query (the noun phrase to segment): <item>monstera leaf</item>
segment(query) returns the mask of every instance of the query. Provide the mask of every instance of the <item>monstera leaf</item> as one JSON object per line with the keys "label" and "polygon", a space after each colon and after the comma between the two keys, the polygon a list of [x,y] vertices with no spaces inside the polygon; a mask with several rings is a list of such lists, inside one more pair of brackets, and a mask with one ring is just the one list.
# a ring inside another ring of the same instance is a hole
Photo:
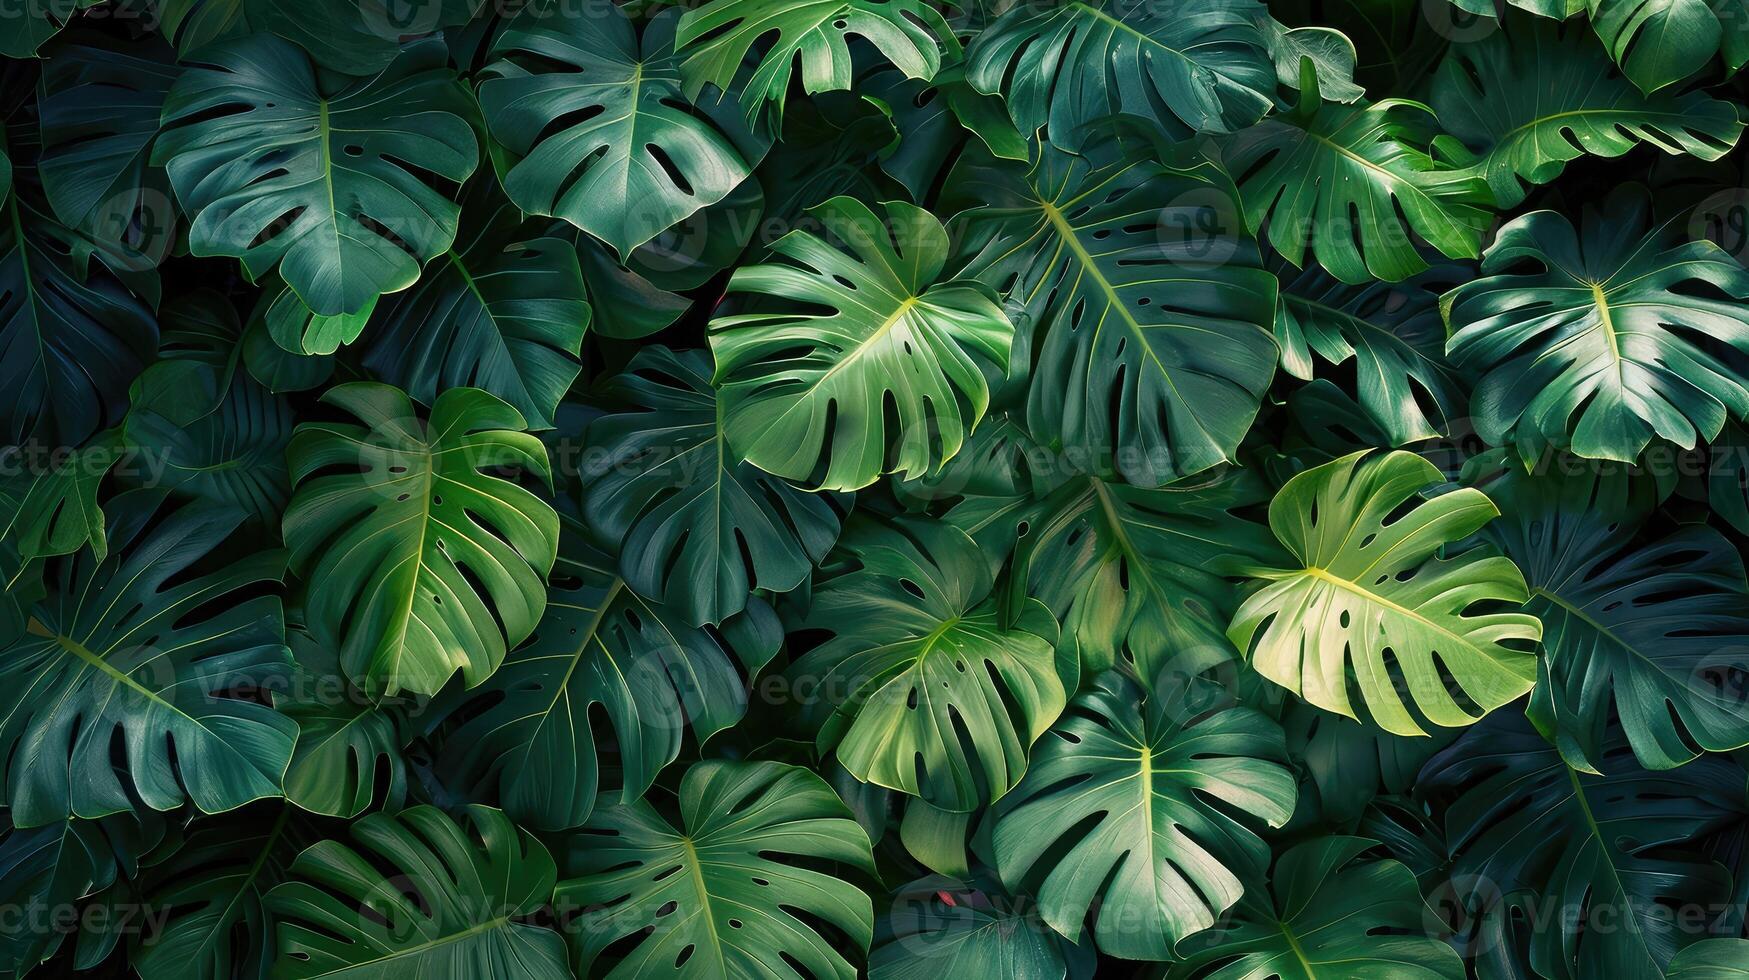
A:
{"label": "monstera leaf", "polygon": [[469,806],[455,820],[433,806],[418,806],[393,817],[374,813],[353,824],[350,833],[358,849],[334,839],[322,839],[297,855],[287,873],[288,880],[272,888],[264,899],[268,913],[278,920],[278,954],[272,975],[289,980],[336,976],[384,979],[411,976],[463,976],[492,980],[554,980],[568,976],[563,941],[557,933],[527,921],[550,900],[556,877],[554,861],[545,846],[493,808]]}
{"label": "monstera leaf", "polygon": [[43,152],[39,163],[46,197],[61,221],[98,239],[127,243],[142,253],[162,258],[174,243],[176,217],[170,204],[168,183],[162,170],[149,166],[151,145],[158,132],[162,106],[177,72],[171,48],[158,40],[135,46],[95,40],[91,43],[65,44],[45,63],[39,107]]}
{"label": "monstera leaf", "polygon": [[592,422],[587,442],[602,448],[601,459],[584,474],[583,511],[587,521],[620,549],[619,574],[642,596],[663,602],[691,624],[717,624],[745,608],[752,588],[782,593],[802,585],[814,564],[824,559],[839,533],[841,517],[831,498],[801,491],[725,453],[722,418],[706,351],[676,352],[659,346],[644,349],[601,394],[636,410],[607,416]]}
{"label": "monstera leaf", "polygon": [[621,783],[617,802],[630,805],[645,794],[661,769],[678,756],[687,723],[700,745],[741,718],[746,708],[751,678],[773,657],[783,636],[775,615],[759,600],[719,631],[693,628],[672,609],[641,598],[616,571],[616,561],[585,543],[581,528],[567,521],[562,553],[553,571],[546,613],[527,643],[512,653],[485,684],[466,692],[452,692],[433,704],[428,717],[445,720],[437,767],[474,796],[496,799],[517,822],[542,830],[565,830],[584,824],[596,803],[606,747],[598,750],[590,710],[603,711],[613,732]]}
{"label": "monstera leaf", "polygon": [[1169,960],[1175,943],[1213,924],[1245,892],[1243,881],[1263,872],[1268,862],[1268,844],[1213,801],[1279,828],[1293,812],[1295,789],[1279,727],[1255,710],[1234,707],[1187,713],[1179,693],[1141,699],[1139,690],[1109,673],[1084,693],[1035,751],[1031,771],[997,811],[992,843],[1003,879],[1013,890],[1036,880],[1042,918],[1065,937],[1077,937],[1092,905],[1098,907],[1092,929],[1100,951],[1131,959]]}
{"label": "monstera leaf", "polygon": [[1462,980],[1466,975],[1462,961],[1448,945],[1421,933],[1434,916],[1422,899],[1413,873],[1395,860],[1368,860],[1363,855],[1377,844],[1366,838],[1331,836],[1300,843],[1281,854],[1271,876],[1271,895],[1248,893],[1231,920],[1187,940],[1178,949],[1183,962],[1174,965],[1167,975],[1172,980],[1235,980],[1242,977],[1272,977],[1281,980],[1315,980],[1328,976],[1391,978],[1395,980]]}
{"label": "monstera leaf", "polygon": [[1506,473],[1483,484],[1504,515],[1483,531],[1523,568],[1532,596],[1526,607],[1544,623],[1545,678],[1532,702],[1532,720],[1546,719],[1569,766],[1594,773],[1602,759],[1613,713],[1642,767],[1667,770],[1694,760],[1698,751],[1727,751],[1749,744],[1749,707],[1742,688],[1729,679],[1749,672],[1749,590],[1741,557],[1725,536],[1703,525],[1685,525],[1665,537],[1639,534],[1657,500],[1651,488],[1620,473],[1545,474],[1533,479],[1509,464]]}
{"label": "monstera leaf", "polygon": [[1478,42],[1455,45],[1440,67],[1430,100],[1442,126],[1480,157],[1478,164],[1501,207],[1516,205],[1526,194],[1526,185],[1546,184],[1558,176],[1567,163],[1583,155],[1617,158],[1645,142],[1671,154],[1688,154],[1704,160],[1717,160],[1735,145],[1744,127],[1734,106],[1699,92],[1645,95],[1617,73],[1608,58],[1581,26],[1562,28],[1509,20],[1510,30],[1492,33]]}
{"label": "monstera leaf", "polygon": [[[825,980],[852,980],[858,973],[847,955],[867,950],[872,934],[872,906],[865,892],[819,868],[824,861],[874,874],[869,840],[828,785],[810,772],[780,763],[704,761],[689,768],[678,790],[682,829],[678,831],[646,802],[602,807],[561,857],[566,875],[555,894],[558,905],[587,909],[572,925],[580,955],[578,974],[612,980],[659,975],[684,980],[802,974]],[[604,951],[637,935],[637,945],[618,950],[618,961],[603,961]],[[819,933],[816,921],[847,937],[848,944],[835,944]]]}
{"label": "monstera leaf", "polygon": [[1267,229],[1268,242],[1288,261],[1303,268],[1307,253],[1339,280],[1357,285],[1374,279],[1396,282],[1429,268],[1415,242],[1419,238],[1449,258],[1476,258],[1492,197],[1485,182],[1472,172],[1443,166],[1427,152],[1435,133],[1433,111],[1420,103],[1397,99],[1347,105],[1321,103],[1315,78],[1305,77],[1299,110],[1271,118],[1225,141],[1222,158],[1230,173],[1239,174],[1245,221],[1254,234]]}
{"label": "monstera leaf", "polygon": [[1144,4],[1092,0],[1057,4],[1017,4],[978,36],[968,56],[968,78],[979,92],[1001,95],[1021,132],[1031,134],[1045,126],[1047,141],[1065,149],[1078,149],[1098,124],[1120,114],[1145,117],[1173,136],[1233,132],[1255,122],[1271,109],[1276,82],[1265,8],[1254,0],[1181,0]]}
{"label": "monstera leaf", "polygon": [[930,212],[902,202],[885,203],[885,221],[856,199],[838,196],[811,210],[834,241],[798,229],[770,246],[789,262],[736,268],[728,287],[731,293],[774,297],[774,311],[724,315],[710,322],[710,346],[716,362],[725,434],[733,454],[770,473],[828,490],[855,490],[873,483],[884,471],[919,476],[952,457],[987,408],[990,388],[985,372],[1000,376],[1008,362],[1013,326],[984,286],[965,280],[941,281],[950,246],[946,230]]}
{"label": "monstera leaf", "polygon": [[[1415,495],[1440,479],[1437,467],[1412,453],[1394,452],[1366,460],[1364,451],[1310,469],[1289,480],[1269,506],[1269,525],[1299,565],[1260,573],[1263,583],[1241,604],[1228,634],[1260,674],[1319,707],[1352,718],[1350,683],[1356,685],[1373,722],[1396,735],[1425,734],[1401,699],[1399,681],[1425,719],[1443,728],[1464,726],[1531,689],[1538,661],[1528,650],[1542,635],[1536,617],[1512,610],[1529,598],[1523,576],[1509,559],[1497,555],[1440,553],[1495,518],[1499,512],[1483,493],[1470,487],[1418,501]],[[1504,604],[1504,608],[1475,610],[1482,603]]]}
{"label": "monstera leaf", "polygon": [[[735,105],[707,104],[704,112],[687,104],[682,94],[679,60],[672,47],[677,11],[664,12],[645,29],[641,43],[628,16],[607,2],[596,17],[525,16],[498,36],[478,91],[492,139],[506,152],[503,177],[506,193],[525,212],[559,216],[606,242],[622,257],[700,209],[721,200],[749,175],[748,160],[764,150],[741,128]],[[561,128],[552,126],[554,119],[577,121]],[[712,121],[713,114],[723,116],[727,126]]]}
{"label": "monstera leaf", "polygon": [[253,813],[246,822],[197,824],[171,855],[146,869],[139,882],[141,899],[164,914],[160,928],[130,935],[130,962],[143,980],[266,980],[275,952],[274,923],[262,900],[269,889],[281,881],[297,852],[299,840],[309,835],[290,805],[281,805],[276,812]]}
{"label": "monstera leaf", "polygon": [[[768,0],[712,0],[681,16],[675,38],[686,97],[696,100],[707,85],[740,92],[747,121],[751,124],[769,101],[780,114],[799,65],[801,90],[811,94],[850,89],[853,78],[849,39],[853,36],[872,45],[884,59],[911,78],[930,79],[941,68],[943,50],[958,56],[960,44],[938,7],[923,0],[809,0],[799,3],[773,3]],[[771,34],[775,39],[760,52],[751,73],[739,79],[755,45]]]}
{"label": "monstera leaf", "polygon": [[559,521],[550,506],[512,481],[486,472],[504,467],[551,480],[545,448],[523,429],[523,418],[504,402],[479,389],[449,389],[437,398],[428,421],[421,422],[405,394],[387,385],[359,381],[328,389],[322,400],[357,417],[363,424],[313,422],[300,425],[287,451],[296,491],[282,521],[294,568],[305,581],[308,625],[317,642],[336,648],[349,678],[374,697],[407,691],[434,695],[458,669],[471,687],[495,671],[506,650],[530,635],[546,603],[542,580],[556,557]]}
{"label": "monstera leaf", "polygon": [[1702,853],[1706,835],[1744,821],[1743,770],[1723,756],[1708,756],[1668,772],[1648,772],[1636,766],[1628,746],[1617,736],[1609,739],[1599,776],[1584,775],[1565,764],[1559,753],[1521,719],[1503,712],[1469,731],[1423,770],[1417,786],[1441,814],[1453,854],[1451,900],[1485,928],[1523,913],[1525,904],[1559,911],[1558,919],[1537,921],[1529,941],[1529,965],[1539,976],[1580,978],[1600,975],[1661,980],[1678,948],[1705,933],[1690,926],[1671,927],[1671,909],[1717,910],[1725,907],[1732,874]]}
{"label": "monstera leaf", "polygon": [[1649,201],[1631,186],[1611,196],[1602,213],[1587,212],[1581,231],[1555,212],[1540,211],[1518,217],[1501,229],[1482,265],[1483,277],[1459,286],[1441,300],[1451,331],[1447,350],[1459,367],[1481,373],[1472,401],[1477,431],[1492,445],[1513,444],[1528,462],[1552,446],[1590,457],[1632,462],[1655,436],[1687,447],[1719,435],[1728,415],[1749,415],[1749,380],[1720,349],[1722,345],[1749,353],[1749,320],[1739,299],[1749,298],[1749,274],[1738,261],[1709,241],[1680,243],[1678,227],[1649,225]]}
{"label": "monstera leaf", "polygon": [[1204,172],[1184,173],[1139,160],[1094,167],[1086,158],[1042,147],[1030,172],[1004,163],[970,163],[958,169],[950,186],[956,199],[979,206],[955,221],[968,261],[961,273],[1003,290],[1019,321],[1034,331],[1017,338],[1011,374],[1021,375],[1037,351],[1026,415],[1030,430],[1053,448],[1091,451],[1097,464],[1131,482],[1153,487],[1232,459],[1275,369],[1276,349],[1268,334],[1277,283],[1260,267],[1255,248],[1230,235],[1203,236],[1208,218],[1232,207],[1227,193]]}
{"label": "monstera leaf", "polygon": [[426,405],[448,388],[478,387],[508,402],[535,429],[551,428],[558,403],[581,372],[577,358],[592,317],[576,249],[562,238],[521,235],[521,215],[496,192],[490,180],[482,174],[467,197],[460,240],[436,260],[413,288],[398,296],[372,320],[373,339],[364,363]]}
{"label": "monstera leaf", "polygon": [[158,328],[149,306],[123,285],[128,270],[86,260],[99,246],[88,237],[57,222],[40,202],[37,189],[20,180],[6,200],[0,222],[0,393],[0,440],[9,445],[35,439],[53,445],[78,446],[103,427],[118,420],[125,408],[128,385],[157,348]]}
{"label": "monstera leaf", "polygon": [[[51,570],[49,595],[35,607],[26,633],[0,651],[0,731],[11,819],[20,827],[33,827],[74,816],[93,818],[136,808],[171,809],[189,799],[202,812],[219,813],[279,793],[296,725],[264,705],[235,693],[283,683],[290,667],[279,598],[258,592],[260,584],[280,579],[283,554],[264,550],[231,559],[214,572],[193,567],[237,529],[243,515],[196,502],[154,520],[153,494],[118,497],[108,505],[112,555],[101,561],[83,553],[59,559]],[[127,745],[125,765],[111,760],[115,745]]]}
{"label": "monstera leaf", "polygon": [[1463,414],[1465,384],[1443,355],[1444,327],[1438,305],[1440,291],[1469,277],[1470,269],[1445,263],[1400,283],[1346,284],[1316,268],[1297,273],[1287,267],[1278,270],[1284,283],[1275,315],[1275,331],[1285,372],[1307,382],[1329,372],[1320,370],[1319,362],[1336,367],[1353,360],[1354,394],[1366,416],[1395,447],[1445,434],[1450,420]]}
{"label": "monstera leaf", "polygon": [[1722,53],[1727,66],[1733,71],[1749,60],[1740,8],[1735,14],[1728,3],[1711,4],[1704,0],[1584,0],[1588,18],[1603,45],[1637,87],[1648,93],[1672,86],[1707,67],[1716,54]]}
{"label": "monstera leaf", "polygon": [[165,166],[183,208],[190,216],[189,245],[195,256],[236,256],[253,279],[276,268],[301,300],[319,315],[335,316],[360,312],[380,295],[413,285],[422,263],[442,254],[456,236],[458,207],[425,183],[428,178],[460,185],[478,163],[478,146],[470,123],[471,99],[448,66],[444,45],[435,39],[408,45],[382,73],[332,91],[298,47],[271,35],[258,34],[208,47],[174,84],[164,107],[164,129],[153,151],[153,161]]}
{"label": "monstera leaf", "polygon": [[822,751],[836,747],[837,757],[857,779],[914,795],[940,809],[966,812],[1003,795],[1025,773],[1028,751],[1061,712],[1079,673],[1072,659],[1056,653],[1057,624],[1043,604],[1027,599],[1013,616],[984,601],[992,589],[990,570],[971,539],[952,526],[904,521],[881,523],[856,521],[839,544],[840,559],[823,567],[806,614],[797,618],[796,629],[823,630],[832,636],[793,664],[789,676],[818,690],[821,698],[810,706],[820,725],[817,742]]}

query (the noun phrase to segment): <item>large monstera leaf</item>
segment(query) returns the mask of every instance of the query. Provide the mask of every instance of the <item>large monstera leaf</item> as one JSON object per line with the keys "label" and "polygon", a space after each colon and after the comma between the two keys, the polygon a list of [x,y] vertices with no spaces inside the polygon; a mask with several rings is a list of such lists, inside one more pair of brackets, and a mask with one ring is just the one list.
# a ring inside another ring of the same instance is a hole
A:
{"label": "large monstera leaf", "polygon": [[1276,279],[1261,268],[1255,247],[1231,235],[1203,236],[1209,215],[1232,210],[1228,193],[1204,172],[1179,172],[1142,160],[1095,166],[1087,158],[1043,147],[1030,171],[1004,162],[969,163],[958,170],[950,187],[956,199],[977,207],[956,220],[967,262],[961,273],[1003,290],[1019,321],[1033,331],[1016,338],[1011,374],[1022,375],[1036,350],[1027,413],[1028,428],[1050,447],[1092,452],[1096,465],[1138,485],[1157,486],[1232,459],[1274,372],[1277,351],[1268,331],[1276,294]]}
{"label": "large monstera leaf", "polygon": [[1012,615],[987,599],[992,589],[990,568],[970,538],[952,526],[908,521],[881,523],[855,521],[820,574],[805,615],[798,617],[795,628],[826,631],[831,637],[791,665],[790,677],[820,692],[810,708],[819,724],[818,746],[832,750],[856,779],[914,795],[942,810],[969,811],[1004,795],[1025,773],[1029,749],[1061,712],[1079,674],[1074,660],[1055,651],[1057,624],[1044,604],[1026,599]]}
{"label": "large monstera leaf", "polygon": [[589,716],[592,708],[603,712],[612,731],[620,782],[617,802],[629,804],[644,796],[660,770],[678,756],[687,724],[700,745],[739,720],[745,711],[751,679],[775,655],[783,635],[774,613],[759,600],[718,630],[691,627],[675,610],[642,598],[619,576],[614,559],[587,545],[579,526],[566,522],[562,553],[554,568],[546,612],[533,634],[479,688],[449,694],[432,705],[428,717],[445,720],[437,767],[473,796],[494,799],[519,823],[541,830],[567,830],[584,824],[596,804],[609,751],[598,747]]}
{"label": "large monstera leaf", "polygon": [[[588,16],[525,15],[497,37],[478,92],[491,137],[505,152],[503,183],[510,198],[526,212],[561,217],[607,243],[622,257],[697,211],[725,198],[750,172],[748,158],[760,149],[743,128],[734,104],[706,104],[711,113],[689,105],[682,93],[679,60],[672,48],[677,10],[655,18],[639,40],[630,20],[615,4],[602,3]],[[553,127],[555,119],[574,120],[569,126]]]}
{"label": "large monstera leaf", "polygon": [[395,297],[371,320],[373,336],[365,365],[424,404],[432,404],[440,391],[462,387],[478,387],[508,402],[535,429],[551,429],[558,404],[581,372],[578,356],[592,316],[576,247],[562,238],[524,233],[520,213],[498,193],[488,175],[479,175],[464,198],[463,225],[458,241],[436,259],[414,287]]}
{"label": "large monstera leaf", "polygon": [[1048,143],[1067,149],[1078,149],[1100,123],[1120,114],[1148,118],[1172,136],[1233,132],[1257,121],[1270,110],[1277,80],[1270,50],[1267,10],[1254,0],[1183,0],[1146,4],[1094,1],[1016,5],[979,35],[968,56],[968,78],[979,92],[1001,95],[1021,132],[1031,134],[1045,126]]}
{"label": "large monstera leaf", "polygon": [[1455,45],[1440,67],[1430,100],[1442,126],[1480,157],[1478,164],[1501,207],[1515,206],[1526,196],[1526,185],[1546,184],[1558,176],[1567,163],[1583,155],[1619,157],[1645,142],[1671,154],[1688,154],[1704,160],[1717,160],[1735,145],[1744,127],[1734,106],[1700,92],[1643,94],[1621,75],[1579,23],[1561,29],[1537,22],[1508,20],[1509,30],[1495,31],[1477,42]]}
{"label": "large monstera leaf", "polygon": [[1520,718],[1503,711],[1469,731],[1424,768],[1417,786],[1441,815],[1453,857],[1451,897],[1487,939],[1531,915],[1528,960],[1536,975],[1570,980],[1603,975],[1640,980],[1662,980],[1676,950],[1704,934],[1707,923],[1672,927],[1672,909],[1713,911],[1727,906],[1732,874],[1704,855],[1707,835],[1744,821],[1743,770],[1724,756],[1710,755],[1665,773],[1640,770],[1623,739],[1611,737],[1597,777],[1569,768],[1555,748]]}
{"label": "large monstera leaf", "polygon": [[557,869],[545,845],[496,810],[479,806],[466,807],[455,820],[434,806],[417,806],[396,816],[372,813],[350,826],[355,848],[335,839],[320,840],[299,854],[287,872],[287,880],[267,892],[267,911],[278,920],[278,954],[272,975],[287,980],[340,977],[376,980],[413,976],[462,976],[493,980],[557,980],[568,977],[563,939],[552,930],[527,921],[551,900]]}
{"label": "large monstera leaf", "polygon": [[189,245],[195,256],[236,256],[253,279],[276,268],[294,291],[317,314],[333,316],[360,312],[381,294],[405,289],[418,278],[420,265],[445,252],[456,235],[458,207],[424,181],[432,178],[460,185],[476,168],[479,149],[469,118],[475,111],[465,89],[448,67],[445,45],[434,39],[408,45],[380,74],[331,90],[300,49],[271,35],[259,34],[205,48],[171,88],[153,158],[165,166],[184,210],[190,216]]}
{"label": "large monstera leaf", "polygon": [[[51,570],[49,595],[34,608],[26,633],[0,652],[0,743],[5,746],[5,782],[11,818],[19,826],[36,826],[73,816],[92,818],[143,806],[166,811],[188,800],[207,814],[232,810],[256,799],[278,796],[296,725],[262,704],[236,696],[238,691],[274,688],[290,676],[280,602],[276,595],[239,595],[280,579],[284,554],[264,551],[227,559],[219,570],[204,572],[195,567],[239,527],[242,514],[196,502],[155,519],[154,495],[142,491],[109,502],[111,556],[101,562],[83,553],[59,559]],[[127,747],[121,761],[112,755],[119,744]]]}
{"label": "large monstera leaf", "polygon": [[123,285],[130,270],[87,259],[99,246],[87,236],[58,222],[41,202],[36,188],[19,181],[0,205],[0,440],[11,445],[33,439],[56,445],[78,446],[101,428],[118,420],[125,408],[128,386],[157,348],[158,327],[149,305]]}
{"label": "large monstera leaf", "polygon": [[[679,788],[680,829],[676,829],[646,801],[601,808],[561,857],[566,875],[555,894],[558,905],[587,910],[571,924],[580,954],[579,975],[615,980],[660,976],[688,980],[714,980],[726,977],[813,977],[822,980],[852,980],[858,972],[850,957],[867,950],[872,934],[872,903],[864,891],[819,867],[825,862],[874,874],[869,839],[831,788],[811,772],[779,763],[704,761],[689,768]],[[642,932],[642,938],[615,961],[601,958],[608,948]],[[818,920],[848,938],[849,947],[833,944],[817,931]]]}
{"label": "large monstera leaf", "polygon": [[1631,186],[1611,196],[1602,212],[1587,212],[1580,230],[1559,214],[1544,210],[1521,216],[1502,228],[1483,261],[1482,277],[1457,287],[1442,300],[1451,332],[1447,349],[1458,366],[1481,374],[1471,402],[1477,432],[1492,445],[1513,444],[1528,463],[1555,446],[1586,457],[1633,462],[1654,437],[1687,447],[1718,436],[1728,416],[1749,416],[1749,382],[1726,348],[1749,354],[1749,315],[1740,301],[1749,297],[1749,270],[1710,241],[1680,242],[1680,227],[1649,224],[1649,200]]}
{"label": "large monstera leaf", "polygon": [[[675,42],[682,56],[681,69],[686,96],[696,100],[708,84],[723,92],[741,92],[747,122],[751,125],[769,102],[780,114],[799,65],[801,91],[812,94],[850,89],[853,79],[850,37],[866,41],[908,78],[930,80],[942,66],[944,52],[957,57],[960,44],[938,7],[924,0],[807,0],[775,4],[765,0],[712,0],[697,9],[688,10],[679,21]],[[775,39],[753,56],[754,46],[769,35]],[[749,74],[742,72],[751,55],[757,64]]]}
{"label": "large monstera leaf", "polygon": [[1244,893],[1244,882],[1261,874],[1268,864],[1268,844],[1216,802],[1277,828],[1294,812],[1295,788],[1280,728],[1257,711],[1241,706],[1189,712],[1182,691],[1142,698],[1139,689],[1109,673],[1096,681],[1037,747],[1028,776],[998,808],[992,841],[1003,879],[1012,889],[1036,878],[1044,921],[1068,938],[1078,936],[1091,906],[1098,906],[1092,931],[1101,952],[1132,959],[1168,960],[1180,939],[1213,925]]}
{"label": "large monstera leaf", "polygon": [[[1440,554],[1499,515],[1483,492],[1467,487],[1419,501],[1416,495],[1441,479],[1436,466],[1412,453],[1396,452],[1367,459],[1363,451],[1308,470],[1288,481],[1269,506],[1269,524],[1299,566],[1261,572],[1262,584],[1241,604],[1230,629],[1231,638],[1260,674],[1323,709],[1354,718],[1349,686],[1355,685],[1372,720],[1397,736],[1425,734],[1399,693],[1405,687],[1419,713],[1440,727],[1461,727],[1530,690],[1538,663],[1530,648],[1542,635],[1536,617],[1514,610],[1529,597],[1523,576],[1507,557],[1470,552]],[[1477,604],[1503,604],[1506,608],[1475,611]]]}
{"label": "large monstera leaf", "polygon": [[1168,971],[1169,980],[1234,980],[1263,977],[1279,980],[1315,980],[1332,976],[1402,980],[1462,980],[1466,975],[1463,962],[1450,946],[1423,933],[1435,913],[1425,904],[1410,868],[1394,860],[1366,858],[1377,842],[1360,837],[1328,836],[1294,845],[1278,858],[1271,876],[1270,894],[1248,893],[1231,919],[1189,939],[1177,949],[1183,961]]}
{"label": "large monstera leaf", "polygon": [[719,399],[710,384],[711,363],[706,351],[675,352],[658,345],[638,352],[625,372],[602,390],[603,396],[634,410],[604,417],[591,423],[587,442],[602,449],[600,461],[586,473],[582,507],[586,520],[620,548],[619,572],[639,595],[661,601],[692,624],[718,624],[745,608],[752,589],[783,593],[802,585],[814,564],[823,560],[839,534],[841,514],[829,496],[804,492],[726,453]]}
{"label": "large monstera leaf", "polygon": [[540,440],[521,431],[524,419],[504,402],[479,389],[450,389],[437,398],[427,421],[420,420],[406,394],[385,384],[358,382],[330,388],[321,399],[365,423],[313,422],[299,426],[287,451],[296,490],[282,524],[295,571],[305,580],[307,625],[318,642],[337,648],[349,678],[374,697],[408,691],[434,695],[458,669],[470,687],[489,677],[511,647],[531,634],[545,605],[543,577],[552,567],[558,543],[558,515],[536,495],[489,470],[520,470],[550,482],[550,466]]}
{"label": "large monstera leaf", "polygon": [[1749,670],[1749,588],[1740,554],[1722,534],[1703,525],[1683,525],[1664,537],[1640,534],[1657,500],[1653,488],[1618,471],[1528,476],[1514,467],[1483,484],[1504,515],[1483,531],[1523,568],[1532,597],[1526,607],[1544,623],[1545,676],[1532,702],[1532,718],[1553,729],[1563,756],[1575,769],[1595,772],[1604,755],[1613,713],[1642,767],[1666,770],[1690,762],[1700,751],[1725,752],[1749,744],[1749,703],[1735,679]]}
{"label": "large monstera leaf", "polygon": [[[769,298],[773,311],[722,315],[711,322],[710,333],[729,448],[739,457],[772,474],[828,490],[855,490],[873,483],[885,471],[917,476],[935,469],[956,453],[989,404],[989,374],[999,378],[1007,366],[1014,327],[985,287],[970,280],[941,280],[950,247],[946,231],[933,214],[904,202],[886,202],[884,220],[855,198],[836,197],[811,210],[832,240],[801,230],[790,232],[770,247],[789,262],[737,267],[729,283],[730,294]],[[888,417],[895,418],[897,432],[889,432]]]}
{"label": "large monstera leaf", "polygon": [[1315,267],[1300,272],[1281,267],[1282,290],[1274,317],[1283,371],[1306,382],[1333,373],[1319,364],[1335,367],[1353,362],[1354,396],[1367,417],[1394,447],[1446,434],[1451,420],[1464,414],[1465,380],[1444,358],[1444,325],[1438,303],[1440,292],[1471,275],[1470,269],[1456,263],[1439,265],[1400,283],[1346,284]]}
{"label": "large monstera leaf", "polygon": [[1493,199],[1485,182],[1473,172],[1444,165],[1428,152],[1436,132],[1433,111],[1423,104],[1397,99],[1341,105],[1320,102],[1316,80],[1306,77],[1298,111],[1274,116],[1226,140],[1221,155],[1230,172],[1239,175],[1246,224],[1256,234],[1266,229],[1270,245],[1295,266],[1304,267],[1307,253],[1339,280],[1357,285],[1372,279],[1398,281],[1428,269],[1418,239],[1450,258],[1476,258]]}

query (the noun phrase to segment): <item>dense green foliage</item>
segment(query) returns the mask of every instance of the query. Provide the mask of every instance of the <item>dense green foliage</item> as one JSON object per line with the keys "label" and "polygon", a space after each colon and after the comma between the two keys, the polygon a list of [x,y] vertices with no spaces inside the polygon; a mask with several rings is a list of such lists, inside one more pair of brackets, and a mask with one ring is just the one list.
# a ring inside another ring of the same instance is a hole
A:
{"label": "dense green foliage", "polygon": [[303,0],[21,0],[0,7],[0,977],[838,980],[1320,980],[1722,980],[1749,976],[1749,147],[1749,6],[1730,0]]}

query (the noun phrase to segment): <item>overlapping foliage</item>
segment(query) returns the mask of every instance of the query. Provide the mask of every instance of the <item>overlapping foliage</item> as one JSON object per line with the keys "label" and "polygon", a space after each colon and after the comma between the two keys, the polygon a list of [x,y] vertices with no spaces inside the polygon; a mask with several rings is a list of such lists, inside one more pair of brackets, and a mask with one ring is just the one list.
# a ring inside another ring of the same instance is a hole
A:
{"label": "overlapping foliage", "polygon": [[201,978],[1026,978],[1718,978],[1749,975],[1749,581],[1749,190],[1744,190],[1749,11],[1725,1],[1495,0],[700,0],[28,0],[0,9],[0,974]]}

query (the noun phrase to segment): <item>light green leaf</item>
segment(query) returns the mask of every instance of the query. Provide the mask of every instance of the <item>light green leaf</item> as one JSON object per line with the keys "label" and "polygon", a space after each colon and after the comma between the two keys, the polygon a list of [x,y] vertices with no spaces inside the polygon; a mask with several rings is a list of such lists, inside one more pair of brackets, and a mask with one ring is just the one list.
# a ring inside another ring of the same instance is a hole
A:
{"label": "light green leaf", "polygon": [[[772,474],[827,490],[856,490],[889,471],[915,477],[937,468],[958,450],[989,404],[989,375],[1000,376],[1007,363],[1014,328],[985,287],[967,280],[943,280],[950,240],[940,222],[929,212],[904,202],[887,202],[885,221],[852,197],[836,197],[811,210],[831,239],[798,229],[770,246],[789,262],[737,267],[729,284],[730,294],[773,297],[772,310],[719,316],[709,326],[729,447],[739,457]],[[888,432],[888,411],[896,418],[897,432]]]}
{"label": "light green leaf", "polygon": [[[1321,708],[1355,718],[1349,687],[1356,686],[1372,721],[1398,736],[1424,734],[1401,698],[1405,690],[1422,716],[1439,727],[1461,727],[1524,694],[1534,683],[1537,660],[1529,649],[1542,635],[1536,617],[1509,609],[1529,598],[1523,576],[1509,559],[1497,555],[1440,553],[1495,518],[1499,512],[1482,492],[1467,487],[1420,501],[1416,495],[1441,478],[1436,466],[1408,452],[1394,452],[1366,460],[1364,451],[1310,469],[1289,480],[1269,506],[1269,524],[1299,566],[1260,572],[1262,582],[1237,611],[1228,634],[1260,674]],[[1502,610],[1471,612],[1477,603],[1505,603]],[[1466,698],[1461,703],[1447,684],[1454,684]]]}

